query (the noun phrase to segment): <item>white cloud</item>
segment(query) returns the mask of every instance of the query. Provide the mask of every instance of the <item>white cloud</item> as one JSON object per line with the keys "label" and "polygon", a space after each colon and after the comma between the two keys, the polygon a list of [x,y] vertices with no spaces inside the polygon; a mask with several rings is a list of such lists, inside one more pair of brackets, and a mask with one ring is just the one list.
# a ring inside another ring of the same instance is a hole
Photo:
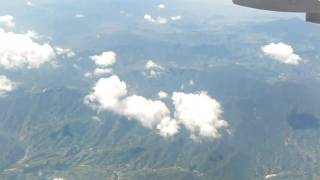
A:
{"label": "white cloud", "polygon": [[154,128],[162,119],[170,117],[170,112],[166,105],[161,101],[156,100],[156,101],[148,99],[144,97],[135,95],[133,95],[126,98],[122,101],[121,108],[122,113],[127,116],[135,119],[140,121],[141,122],[143,126],[150,128]]}
{"label": "white cloud", "polygon": [[178,21],[182,19],[182,16],[178,15],[179,16],[172,16],[170,19],[173,21]]}
{"label": "white cloud", "polygon": [[34,5],[31,1],[27,0],[26,2],[27,6],[33,7]]}
{"label": "white cloud", "polygon": [[86,17],[84,16],[86,15],[81,14],[77,14],[73,17],[79,19]]}
{"label": "white cloud", "polygon": [[123,96],[127,95],[127,87],[125,83],[126,82],[121,81],[118,76],[112,75],[114,76],[112,76],[108,78],[101,78],[96,84],[92,90],[91,94],[87,95],[84,100],[85,104],[89,105],[93,108],[99,110],[117,110],[117,109],[119,105],[119,101]]}
{"label": "white cloud", "polygon": [[102,122],[101,118],[100,118],[97,116],[92,116],[91,118],[93,121]]}
{"label": "white cloud", "polygon": [[111,51],[107,51],[109,52],[104,52],[99,55],[97,55],[91,56],[91,60],[93,60],[97,66],[103,67],[107,67],[113,65],[116,61],[117,56],[115,52]]}
{"label": "white cloud", "polygon": [[57,55],[65,56],[69,58],[74,57],[76,55],[75,52],[70,49],[67,48],[67,49],[59,47],[56,47],[55,50]]}
{"label": "white cloud", "polygon": [[25,35],[32,39],[38,39],[39,38],[39,34],[37,32],[33,31],[28,31]]}
{"label": "white cloud", "polygon": [[0,16],[0,25],[3,25],[10,28],[15,27],[14,18],[13,16],[9,15],[3,15],[5,16]]}
{"label": "white cloud", "polygon": [[158,131],[159,129],[159,134],[164,137],[174,136],[175,135],[179,133],[179,129],[180,129],[178,122],[174,119],[172,119],[168,117],[167,118],[163,118],[159,124],[157,126]]}
{"label": "white cloud", "polygon": [[145,68],[148,70],[153,69],[159,69],[163,70],[164,68],[156,63],[152,60],[150,60],[145,64]]}
{"label": "white cloud", "polygon": [[293,48],[289,45],[282,43],[271,43],[271,44],[264,46],[261,48],[264,54],[282,63],[296,65],[298,65],[302,59],[301,58],[299,55],[295,54]]}
{"label": "white cloud", "polygon": [[87,78],[92,77],[92,73],[90,72],[85,72],[84,74],[85,75],[83,76]]}
{"label": "white cloud", "polygon": [[153,23],[162,25],[167,23],[167,19],[163,17],[159,16],[155,18],[148,14],[145,14],[144,17],[145,20],[149,22],[152,22]]}
{"label": "white cloud", "polygon": [[176,110],[175,115],[175,119],[180,123],[184,125],[191,133],[192,138],[196,138],[195,139],[203,137],[212,138],[216,138],[220,137],[219,129],[228,126],[228,123],[225,121],[220,119],[221,117],[222,111],[220,103],[214,99],[210,97],[204,92],[196,94],[187,94],[180,92],[174,92],[172,98]]}
{"label": "white cloud", "polygon": [[0,28],[0,65],[1,65],[8,69],[13,68],[17,68],[26,67],[30,69],[33,68],[39,68],[43,64],[52,60],[55,58],[55,53],[52,47],[48,44],[39,44],[32,39],[29,34],[18,34],[10,32],[6,32]]}
{"label": "white cloud", "polygon": [[156,63],[152,60],[149,60],[145,65],[145,69],[148,71],[144,73],[144,75],[150,78],[154,78],[159,76],[165,69],[161,66]]}
{"label": "white cloud", "polygon": [[94,75],[98,76],[107,74],[111,74],[112,73],[112,69],[110,68],[96,68],[94,71]]}
{"label": "white cloud", "polygon": [[0,96],[5,95],[5,94],[14,90],[16,86],[16,83],[7,78],[6,76],[0,75]]}
{"label": "white cloud", "polygon": [[[187,130],[189,130],[193,139],[198,139],[203,137],[215,139],[221,136],[218,131],[220,128],[227,127],[228,123],[226,121],[219,119],[222,113],[221,106],[217,101],[203,92],[195,94],[187,94],[180,92],[175,92],[172,97],[175,109],[174,119],[172,116],[169,108],[163,101],[157,100],[152,100],[142,96],[134,95],[128,95],[127,87],[126,83],[120,80],[118,76],[114,75],[108,78],[101,78],[92,89],[91,93],[84,98],[84,102],[95,110],[102,111],[110,111],[137,121],[147,128],[157,130],[160,135],[165,137],[177,135],[180,129],[180,125],[185,126]],[[163,90],[160,96],[168,96]]]}
{"label": "white cloud", "polygon": [[170,116],[170,112],[166,104],[161,101],[148,99],[142,96],[135,95],[127,96],[127,87],[125,83],[121,81],[118,77],[114,75],[108,78],[101,78],[98,82],[94,87],[91,93],[85,97],[84,102],[88,105],[95,109],[100,111],[104,110],[108,110],[123,116],[134,119],[141,123],[145,127],[152,129],[158,129],[160,134],[164,136],[175,135],[178,131],[178,127],[177,123],[172,120]]}
{"label": "white cloud", "polygon": [[158,94],[158,96],[160,99],[164,99],[168,97],[168,94],[166,92],[162,91],[161,90]]}
{"label": "white cloud", "polygon": [[65,180],[65,179],[60,177],[57,177],[53,178],[53,180]]}
{"label": "white cloud", "polygon": [[159,3],[158,8],[163,9],[167,8],[166,7],[164,4],[160,4]]}
{"label": "white cloud", "polygon": [[266,179],[272,179],[278,176],[278,174],[268,174],[270,175],[266,175],[265,178]]}

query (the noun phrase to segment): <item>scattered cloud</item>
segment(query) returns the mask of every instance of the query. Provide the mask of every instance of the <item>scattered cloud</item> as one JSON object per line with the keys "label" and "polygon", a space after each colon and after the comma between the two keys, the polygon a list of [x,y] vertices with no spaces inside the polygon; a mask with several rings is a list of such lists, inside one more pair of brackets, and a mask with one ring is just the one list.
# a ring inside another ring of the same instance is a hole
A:
{"label": "scattered cloud", "polygon": [[191,132],[191,136],[194,140],[202,137],[211,138],[218,138],[221,136],[218,130],[221,128],[227,127],[228,123],[225,121],[220,119],[221,117],[222,111],[220,103],[214,99],[208,96],[206,92],[202,92],[194,94],[186,94],[182,92],[174,92],[172,98],[176,110],[175,113],[175,118],[178,122],[178,123],[182,124]]}
{"label": "scattered cloud", "polygon": [[165,69],[165,68],[159,65],[155,62],[153,60],[149,60],[145,65],[145,70],[146,68],[147,72],[144,72],[144,75],[150,78],[154,78],[159,76]]}
{"label": "scattered cloud", "polygon": [[141,96],[133,95],[124,99],[121,104],[122,109],[121,107],[122,114],[140,121],[142,125],[148,128],[154,128],[160,122],[165,118],[170,118],[170,112],[167,106],[161,101],[155,100],[151,100]]}
{"label": "scattered cloud", "polygon": [[159,4],[158,7],[160,9],[165,9],[167,7],[163,4]]}
{"label": "scattered cloud", "polygon": [[0,75],[0,96],[2,96],[9,92],[13,91],[15,89],[16,85],[16,83],[12,81],[5,76],[4,75]]}
{"label": "scattered cloud", "polygon": [[9,15],[3,15],[5,16],[0,16],[0,25],[3,25],[10,28],[15,27],[14,18],[13,16]]}
{"label": "scattered cloud", "polygon": [[67,49],[59,47],[56,47],[55,50],[56,54],[62,56],[64,56],[70,58],[75,56],[76,55],[75,52],[70,49],[67,48]]}
{"label": "scattered cloud", "polygon": [[166,18],[160,16],[156,17],[152,17],[151,15],[147,14],[146,15],[145,13],[144,18],[146,21],[161,25],[166,24],[168,23],[166,22],[168,22]]}
{"label": "scattered cloud", "polygon": [[101,118],[100,118],[97,116],[92,116],[91,118],[93,121],[102,122]]}
{"label": "scattered cloud", "polygon": [[178,131],[178,127],[177,123],[172,120],[170,116],[170,112],[166,104],[161,101],[148,99],[142,96],[135,95],[127,96],[127,87],[126,83],[120,80],[118,76],[114,75],[108,78],[101,78],[98,82],[93,88],[91,93],[84,98],[84,103],[99,111],[108,110],[123,116],[134,119],[138,121],[145,127],[152,129],[158,129],[160,134],[164,136],[175,135]]}
{"label": "scattered cloud", "polygon": [[84,77],[88,78],[93,76],[91,72],[85,72],[84,75]]}
{"label": "scattered cloud", "polygon": [[115,111],[119,108],[120,102],[119,103],[120,99],[121,98],[127,95],[127,88],[126,83],[120,80],[118,76],[112,75],[114,76],[112,76],[108,78],[101,78],[96,84],[93,88],[91,93],[87,96],[86,96],[84,100],[85,104],[89,105],[93,108],[97,110],[110,110]]}
{"label": "scattered cloud", "polygon": [[159,69],[164,70],[164,68],[163,67],[159,65],[155,62],[153,60],[149,60],[145,65],[145,67],[147,70],[154,69]]}
{"label": "scattered cloud", "polygon": [[164,99],[168,97],[168,94],[166,92],[162,91],[161,90],[158,94],[159,99]]}
{"label": "scattered cloud", "polygon": [[266,175],[265,178],[266,179],[272,179],[278,176],[278,174],[268,174],[270,175]]}
{"label": "scattered cloud", "polygon": [[182,16],[178,15],[179,16],[172,16],[170,19],[173,21],[178,21],[182,19]]}
{"label": "scattered cloud", "polygon": [[261,48],[264,54],[280,62],[285,64],[298,65],[302,59],[299,55],[295,54],[293,48],[289,45],[282,43],[271,43],[271,44],[264,46]]}
{"label": "scattered cloud", "polygon": [[40,44],[34,41],[30,34],[18,34],[11,32],[7,32],[0,28],[0,65],[8,69],[13,68],[19,68],[26,67],[30,69],[33,68],[39,68],[43,63],[49,62],[55,58],[55,54],[54,50],[50,45],[46,43],[44,44]]}
{"label": "scattered cloud", "polygon": [[181,90],[183,90],[188,87],[191,87],[195,85],[195,82],[193,80],[189,80],[189,82],[187,83],[182,83],[180,87]]}
{"label": "scattered cloud", "polygon": [[73,18],[80,19],[85,17],[85,15],[81,14],[77,14],[73,16],[75,17]]}
{"label": "scattered cloud", "polygon": [[97,55],[91,56],[91,60],[93,60],[97,66],[102,67],[108,67],[114,64],[116,61],[117,56],[115,52],[111,51],[106,51],[108,52],[104,52],[99,55]]}
{"label": "scattered cloud", "polygon": [[96,68],[94,71],[94,75],[99,76],[103,75],[110,74],[112,73],[112,69],[110,68]]}
{"label": "scattered cloud", "polygon": [[179,133],[180,126],[179,125],[177,121],[168,117],[167,118],[163,118],[157,126],[156,128],[159,130],[159,134],[164,137],[168,137],[173,136]]}
{"label": "scattered cloud", "polygon": [[[180,125],[184,126],[191,132],[191,136],[194,140],[201,138],[209,138],[214,139],[220,137],[219,129],[229,126],[227,122],[220,119],[222,112],[221,106],[218,101],[210,97],[204,92],[193,94],[187,94],[180,92],[174,92],[172,98],[175,109],[174,118],[172,117],[171,112],[167,105],[162,100],[152,100],[142,96],[136,95],[128,95],[127,85],[118,76],[114,75],[108,78],[101,78],[92,89],[91,93],[84,98],[84,103],[96,110],[101,111],[111,111],[117,114],[128,117],[130,119],[134,119],[141,123],[144,127],[157,130],[160,135],[165,137],[177,135],[180,129]],[[158,96],[164,98],[168,96],[166,92],[160,91]]]}
{"label": "scattered cloud", "polygon": [[27,0],[26,1],[27,6],[33,7],[34,5],[31,1]]}

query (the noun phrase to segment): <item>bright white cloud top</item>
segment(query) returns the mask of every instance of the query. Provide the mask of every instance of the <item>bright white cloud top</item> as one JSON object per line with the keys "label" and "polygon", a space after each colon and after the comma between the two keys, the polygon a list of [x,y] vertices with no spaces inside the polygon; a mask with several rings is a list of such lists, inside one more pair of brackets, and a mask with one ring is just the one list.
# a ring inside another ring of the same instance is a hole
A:
{"label": "bright white cloud top", "polygon": [[159,124],[158,124],[156,128],[159,130],[159,134],[164,137],[168,137],[173,136],[179,133],[180,128],[178,122],[175,120],[168,117],[167,118],[163,118]]}
{"label": "bright white cloud top", "polygon": [[3,25],[10,28],[15,27],[14,18],[13,16],[9,15],[3,15],[5,16],[0,16],[0,25]]}
{"label": "bright white cloud top", "polygon": [[207,93],[203,92],[196,94],[187,94],[180,92],[174,92],[172,98],[176,110],[175,115],[175,119],[180,123],[184,125],[191,133],[191,138],[197,139],[202,137],[213,138],[213,139],[218,138],[221,136],[218,130],[228,126],[228,124],[225,120],[221,120],[222,109],[220,103],[214,99],[208,96]]}
{"label": "bright white cloud top", "polygon": [[139,120],[142,124],[144,126],[152,129],[164,119],[166,118],[170,118],[170,112],[167,106],[161,101],[155,100],[151,100],[141,96],[133,95],[128,97],[123,100],[121,105],[122,113],[127,116],[134,119]]}
{"label": "bright white cloud top", "polygon": [[164,99],[168,97],[168,94],[167,93],[163,91],[159,91],[158,95],[159,99]]}
{"label": "bright white cloud top", "polygon": [[106,51],[108,52],[104,52],[99,55],[97,55],[91,56],[91,60],[93,60],[97,66],[103,67],[107,67],[113,65],[116,61],[117,56],[115,52],[111,51]]}
{"label": "bright white cloud top", "polygon": [[26,34],[19,34],[3,31],[5,30],[0,29],[0,65],[8,69],[15,68],[19,68],[26,67],[30,69],[35,68],[39,68],[43,64],[52,60],[55,58],[55,53],[53,48],[48,44],[40,44],[34,41],[31,37]]}
{"label": "bright white cloud top", "polygon": [[271,44],[264,46],[261,48],[264,54],[268,56],[273,59],[285,64],[298,65],[302,59],[299,55],[295,54],[293,48],[289,45],[282,43],[271,43]]}
{"label": "bright white cloud top", "polygon": [[118,76],[114,75],[108,78],[101,78],[98,82],[93,88],[91,93],[84,98],[84,103],[99,111],[108,110],[118,114],[138,121],[145,127],[152,129],[158,129],[159,133],[164,136],[175,135],[178,131],[178,126],[176,122],[172,122],[170,116],[170,112],[166,104],[161,101],[148,99],[142,96],[135,95],[127,96],[127,87],[126,83],[120,80]]}
{"label": "bright white cloud top", "polygon": [[108,78],[101,78],[96,84],[93,88],[91,94],[85,97],[84,103],[89,105],[95,109],[100,110],[111,110],[113,111],[119,109],[120,99],[121,98],[127,95],[127,88],[126,83],[120,80],[119,77],[114,75]]}
{"label": "bright white cloud top", "polygon": [[147,70],[154,69],[163,69],[161,70],[165,69],[163,67],[159,65],[155,62],[153,60],[149,60],[145,65],[145,67]]}
{"label": "bright white cloud top", "polygon": [[16,83],[12,81],[5,76],[4,75],[0,75],[0,96],[5,95],[5,94],[14,90],[16,86]]}
{"label": "bright white cloud top", "polygon": [[147,14],[145,14],[144,17],[145,20],[152,23],[158,24],[160,25],[167,24],[168,20],[165,18],[160,16],[156,17],[152,17],[151,15]]}
{"label": "bright white cloud top", "polygon": [[[127,85],[118,76],[114,75],[108,78],[101,78],[92,89],[91,93],[84,98],[84,102],[95,110],[102,111],[110,111],[125,117],[136,120],[142,124],[146,128],[157,130],[160,135],[166,137],[176,135],[179,131],[181,125],[185,126],[187,130],[189,130],[193,139],[205,138],[214,139],[218,138],[221,136],[218,130],[228,126],[227,122],[221,119],[222,110],[220,103],[203,92],[195,94],[187,94],[180,92],[175,92],[172,97],[175,109],[174,118],[173,118],[170,110],[164,102],[160,100],[154,100],[138,95],[128,95]],[[163,97],[167,96],[165,92],[159,93]]]}
{"label": "bright white cloud top", "polygon": [[153,60],[149,60],[145,65],[145,69],[148,71],[144,73],[144,75],[150,78],[155,78],[159,76],[165,69],[165,68],[159,65],[155,62]]}

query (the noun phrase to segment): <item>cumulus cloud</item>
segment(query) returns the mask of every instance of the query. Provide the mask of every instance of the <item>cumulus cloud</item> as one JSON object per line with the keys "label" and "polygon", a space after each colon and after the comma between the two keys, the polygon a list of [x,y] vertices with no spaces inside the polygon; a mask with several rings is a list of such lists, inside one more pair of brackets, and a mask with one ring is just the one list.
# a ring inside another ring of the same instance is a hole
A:
{"label": "cumulus cloud", "polygon": [[123,96],[127,95],[127,88],[126,83],[120,80],[118,76],[112,75],[114,76],[112,76],[108,78],[101,78],[96,84],[93,88],[91,94],[87,95],[84,100],[85,104],[89,105],[93,108],[99,110],[117,110],[119,108],[120,100]]}
{"label": "cumulus cloud", "polygon": [[148,128],[154,128],[162,119],[166,118],[170,118],[170,112],[167,106],[161,101],[156,100],[156,101],[148,99],[144,97],[135,95],[133,95],[126,98],[122,101],[121,108],[122,113],[127,116],[138,120],[142,123],[142,125]]}
{"label": "cumulus cloud", "polygon": [[66,48],[56,47],[55,50],[56,54],[61,56],[65,56],[69,58],[74,57],[76,55],[75,52],[70,49]]}
{"label": "cumulus cloud", "polygon": [[157,126],[158,131],[159,129],[159,134],[164,137],[174,136],[175,135],[179,133],[180,126],[179,126],[178,122],[174,119],[172,119],[168,117],[164,118],[163,118]]}
{"label": "cumulus cloud", "polygon": [[13,16],[9,15],[3,15],[5,16],[0,16],[0,25],[3,25],[10,28],[15,27],[14,18]]}
{"label": "cumulus cloud", "polygon": [[103,75],[110,74],[112,73],[112,69],[110,68],[96,68],[94,71],[94,75],[99,76]]}
{"label": "cumulus cloud", "polygon": [[187,94],[180,92],[174,92],[172,98],[176,110],[175,113],[175,119],[180,123],[184,125],[191,133],[191,138],[197,139],[202,137],[211,138],[218,138],[221,136],[218,130],[221,128],[229,126],[227,122],[221,119],[222,110],[219,102],[212,98],[207,95],[207,93],[203,92],[195,94]]}
{"label": "cumulus cloud", "polygon": [[[172,117],[171,111],[163,101],[149,99],[143,96],[135,95],[129,95],[128,92],[126,83],[120,80],[118,76],[114,75],[107,78],[101,78],[92,89],[91,93],[84,98],[84,103],[99,111],[110,111],[125,117],[129,119],[133,119],[141,123],[146,128],[157,130],[159,134],[164,137],[173,136],[179,133],[180,126],[185,126],[187,130],[189,130],[193,139],[206,138],[214,139],[221,136],[218,130],[228,126],[227,122],[221,119],[222,110],[219,102],[209,96],[204,92],[192,94],[187,94],[180,92],[174,92],[172,98],[175,109],[174,117]],[[163,98],[168,97],[167,93],[160,91],[158,96]]]}
{"label": "cumulus cloud", "polygon": [[0,65],[8,69],[13,68],[17,68],[26,67],[30,69],[33,68],[39,68],[43,64],[52,60],[55,58],[55,53],[53,48],[48,44],[40,44],[34,41],[34,39],[27,34],[19,34],[3,31],[5,30],[0,29]]}
{"label": "cumulus cloud", "polygon": [[161,90],[158,94],[159,99],[164,99],[168,97],[168,94],[166,92],[162,91]]}
{"label": "cumulus cloud", "polygon": [[4,75],[0,75],[0,96],[5,95],[5,94],[14,90],[16,86],[16,83],[12,81],[5,76]]}
{"label": "cumulus cloud", "polygon": [[156,17],[152,17],[151,15],[147,14],[146,15],[145,13],[144,18],[146,21],[151,22],[153,23],[162,25],[167,23],[167,19],[163,17],[160,16]]}
{"label": "cumulus cloud", "polygon": [[164,67],[163,69],[163,67],[159,65],[155,62],[153,60],[149,60],[145,65],[145,69],[148,71],[143,74],[146,76],[152,78],[158,77],[165,69]]}
{"label": "cumulus cloud", "polygon": [[299,55],[295,54],[293,48],[289,45],[282,43],[271,43],[271,44],[264,46],[261,48],[264,54],[282,63],[287,64],[298,65],[302,59]]}
{"label": "cumulus cloud", "polygon": [[145,127],[152,129],[158,129],[160,134],[164,136],[175,135],[178,131],[178,127],[177,123],[172,120],[170,116],[170,112],[166,104],[161,101],[148,99],[142,96],[135,95],[127,96],[127,87],[125,82],[121,81],[118,76],[114,75],[108,78],[101,78],[98,82],[93,88],[91,93],[85,97],[84,102],[88,105],[95,109],[100,111],[104,110],[108,110],[118,114],[138,121]]}
{"label": "cumulus cloud", "polygon": [[99,55],[97,55],[91,56],[91,60],[93,60],[97,66],[103,67],[107,67],[113,65],[116,61],[117,56],[115,52],[111,51],[106,51],[108,52],[104,52]]}
{"label": "cumulus cloud", "polygon": [[145,65],[145,68],[149,70],[152,69],[159,69],[163,70],[164,68],[163,67],[159,65],[155,62],[153,60],[149,60]]}

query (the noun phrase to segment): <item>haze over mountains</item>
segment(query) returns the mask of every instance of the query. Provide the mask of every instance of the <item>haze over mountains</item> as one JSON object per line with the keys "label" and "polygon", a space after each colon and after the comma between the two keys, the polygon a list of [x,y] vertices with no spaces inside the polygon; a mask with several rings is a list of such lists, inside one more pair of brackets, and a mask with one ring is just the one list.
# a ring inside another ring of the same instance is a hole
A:
{"label": "haze over mountains", "polygon": [[244,179],[318,179],[320,175],[319,156],[320,144],[319,140],[320,64],[318,50],[320,40],[319,25],[306,23],[296,14],[280,14],[246,9],[234,6],[226,1],[217,2],[185,0],[167,1],[73,1],[5,1],[0,9],[0,180],[38,180],[137,179],[221,179],[225,180]]}

